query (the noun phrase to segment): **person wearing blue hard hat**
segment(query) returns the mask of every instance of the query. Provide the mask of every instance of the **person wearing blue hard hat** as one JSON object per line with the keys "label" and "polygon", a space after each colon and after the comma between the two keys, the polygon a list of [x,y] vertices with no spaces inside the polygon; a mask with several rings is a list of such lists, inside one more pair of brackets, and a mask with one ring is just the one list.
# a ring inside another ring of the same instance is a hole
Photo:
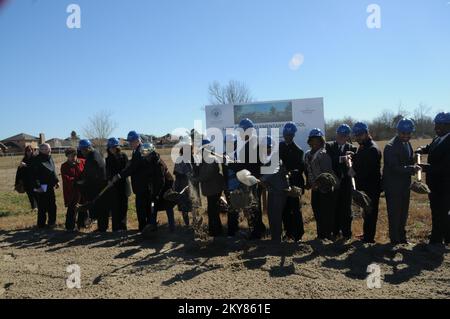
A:
{"label": "person wearing blue hard hat", "polygon": [[130,143],[137,142],[135,141],[140,141],[141,139],[140,135],[135,131],[130,131],[127,136],[127,141]]}
{"label": "person wearing blue hard hat", "polygon": [[218,162],[217,161],[217,155],[213,153],[213,150],[210,139],[203,138],[201,147],[208,151],[203,151],[202,160],[199,166],[198,174],[195,178],[200,182],[201,193],[207,198],[208,231],[209,236],[213,237],[217,237],[221,235],[223,231],[223,229],[220,217],[220,205],[221,195],[225,187],[224,177],[223,176]]}
{"label": "person wearing blue hard hat", "polygon": [[260,177],[260,185],[266,189],[267,193],[267,212],[272,243],[280,243],[282,239],[283,221],[283,212],[287,202],[288,196],[287,192],[290,188],[288,177],[288,173],[284,165],[279,156],[279,149],[276,144],[278,142],[270,136],[261,137],[261,146],[267,156],[263,161],[265,170],[264,168]]}
{"label": "person wearing blue hard hat", "polygon": [[89,218],[92,220],[97,220],[98,232],[106,232],[108,228],[109,211],[108,210],[108,201],[107,196],[101,196],[97,198],[100,195],[107,185],[106,168],[105,160],[101,154],[92,144],[90,140],[80,140],[79,145],[80,152],[85,160],[84,170],[78,183],[84,198],[88,203],[92,203],[91,207],[89,210]]}
{"label": "person wearing blue hard hat", "polygon": [[80,150],[84,150],[89,148],[92,147],[92,144],[90,140],[88,139],[81,139],[79,142],[78,149]]}
{"label": "person wearing blue hard hat", "polygon": [[132,157],[128,165],[118,174],[111,179],[111,183],[116,183],[131,176],[132,188],[136,196],[136,209],[138,220],[139,230],[145,236],[149,235],[157,231],[157,213],[162,210],[166,210],[169,224],[169,229],[172,233],[175,229],[175,225],[173,208],[175,203],[165,199],[164,195],[168,190],[172,188],[174,180],[172,175],[168,170],[167,166],[156,151],[154,145],[150,143],[143,143],[139,134],[135,131],[130,131],[127,138],[133,150]]}
{"label": "person wearing blue hard hat", "polygon": [[411,119],[403,118],[397,123],[397,135],[387,143],[384,149],[383,186],[385,193],[388,215],[390,241],[392,245],[403,244],[407,243],[406,233],[405,229],[408,217],[410,198],[410,189],[412,178],[421,168],[414,163],[414,153],[410,141],[412,134],[415,130],[415,124]]}
{"label": "person wearing blue hard hat", "polygon": [[237,150],[237,137],[234,133],[229,133],[225,135],[224,140],[225,149],[223,155],[224,157],[222,165],[222,169],[225,185],[224,189],[224,193],[226,200],[228,204],[227,215],[227,235],[230,237],[234,237],[239,229],[239,216],[240,210],[232,207],[231,202],[231,192],[236,191],[239,187],[240,184],[237,178],[236,174],[237,172],[232,168],[234,160],[235,162],[237,158],[236,148]]}
{"label": "person wearing blue hard hat", "polygon": [[353,125],[352,132],[356,141],[359,145],[358,149],[352,157],[352,166],[349,171],[349,175],[355,178],[356,188],[359,191],[365,192],[371,200],[371,210],[370,214],[365,214],[364,218],[363,233],[357,237],[367,243],[374,243],[375,239],[378,216],[380,195],[382,190],[381,179],[381,152],[378,146],[373,140],[367,123],[359,122]]}
{"label": "person wearing blue hard hat", "polygon": [[[149,162],[144,158],[142,150],[143,148],[143,144],[139,134],[135,131],[130,131],[127,136],[127,140],[132,148],[132,158],[124,169],[109,180],[114,184],[124,180],[129,177],[131,177],[132,190],[136,196],[136,211],[138,219],[138,229],[142,232],[146,226],[150,224],[152,211],[151,200],[152,200],[149,185],[150,185]],[[154,230],[156,231],[156,226]]]}
{"label": "person wearing blue hard hat", "polygon": [[326,144],[325,138],[321,129],[315,128],[309,132],[308,143],[311,149],[306,152],[305,159],[306,175],[307,179],[306,188],[311,190],[311,204],[316,222],[317,228],[317,237],[321,240],[333,240],[334,222],[334,215],[336,200],[336,190],[331,187],[331,189],[321,189],[319,182],[319,177],[325,174],[332,177],[337,180],[333,170],[332,160],[325,148]]}
{"label": "person wearing blue hard hat", "polygon": [[348,175],[349,167],[349,156],[355,153],[357,149],[351,142],[350,138],[352,131],[351,127],[347,124],[340,124],[336,130],[336,136],[335,140],[327,143],[326,148],[327,152],[332,159],[333,169],[336,175],[340,180],[340,186],[337,190],[337,196],[334,214],[334,223],[333,234],[335,238],[342,236],[346,241],[352,237],[352,211],[351,207],[352,201],[352,182],[350,176]]}
{"label": "person wearing blue hard hat", "polygon": [[363,122],[359,122],[355,123],[352,129],[352,133],[355,137],[362,136],[369,133],[369,128],[367,124]]}
{"label": "person wearing blue hard hat", "polygon": [[[108,194],[109,198],[109,208],[111,212],[112,222],[112,228],[113,232],[126,231],[127,229],[127,222],[128,200],[131,191],[128,179],[122,179],[114,184]],[[118,138],[109,138],[107,144],[106,172],[108,180],[110,180],[125,169],[128,164],[128,156],[121,151],[120,142]]]}
{"label": "person wearing blue hard hat", "polygon": [[239,124],[239,128],[240,128],[245,131],[249,130],[250,129],[254,128],[254,125],[253,121],[248,118],[244,118],[246,119],[242,119]]}
{"label": "person wearing blue hard hat", "polygon": [[440,112],[434,119],[436,136],[430,144],[424,147],[419,148],[416,152],[419,154],[428,154],[428,163],[421,165],[426,175],[426,181],[431,191],[429,198],[432,215],[432,229],[430,239],[430,244],[435,245],[450,244],[450,152],[450,112]]}
{"label": "person wearing blue hard hat", "polygon": [[183,139],[181,143],[178,144],[179,148],[179,155],[175,162],[173,173],[175,178],[174,185],[174,191],[181,194],[179,199],[177,203],[178,209],[182,214],[182,216],[185,226],[189,226],[190,222],[189,214],[193,211],[193,204],[191,199],[191,195],[190,178],[193,173],[193,168],[194,164],[192,159],[193,149],[191,138],[188,137]]}
{"label": "person wearing blue hard hat", "polygon": [[340,136],[345,137],[348,139],[352,132],[352,131],[351,127],[347,124],[342,124],[337,128],[336,133],[336,134]]}
{"label": "person wearing blue hard hat", "polygon": [[[299,145],[295,143],[294,139],[298,131],[297,125],[292,122],[288,122],[283,128],[283,141],[280,142],[279,148],[280,158],[289,176],[289,182],[291,186],[299,187],[304,190],[305,188],[305,182],[304,173],[305,169],[304,158],[304,152]],[[304,224],[302,215],[300,198],[288,197],[283,212],[283,226],[285,234],[284,235],[286,240],[300,241],[304,234]]]}
{"label": "person wearing blue hard hat", "polygon": [[[241,146],[238,142],[237,158],[237,162],[230,165],[236,173],[243,170],[247,170],[256,178],[260,178],[262,164],[259,152],[260,150],[259,140],[255,133],[256,133],[255,124],[249,119],[247,118],[240,121],[239,127],[241,140],[243,140],[243,145]],[[245,216],[250,216],[249,225],[250,233],[249,238],[250,240],[257,239],[261,239],[264,235],[266,231],[266,227],[263,222],[262,215],[262,202],[261,204],[262,188],[257,184],[250,187],[250,191],[257,204],[245,210]]]}

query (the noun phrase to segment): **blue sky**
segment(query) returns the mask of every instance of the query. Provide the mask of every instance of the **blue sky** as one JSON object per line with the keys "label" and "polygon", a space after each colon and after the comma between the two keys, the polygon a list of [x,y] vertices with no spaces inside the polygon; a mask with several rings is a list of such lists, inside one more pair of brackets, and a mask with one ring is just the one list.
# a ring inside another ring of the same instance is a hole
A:
{"label": "blue sky", "polygon": [[[399,103],[411,111],[422,102],[438,110],[450,110],[450,0],[348,0],[344,1],[326,0],[305,1],[301,0],[135,0],[129,1],[107,0],[10,0],[0,11],[0,110],[1,114],[0,139],[23,131],[32,134],[44,131],[47,137],[65,137],[74,129],[81,132],[89,117],[100,110],[110,110],[119,125],[114,134],[122,137],[131,129],[150,134],[164,134],[178,127],[192,127],[194,119],[204,119],[203,105],[208,104],[207,86],[212,81],[226,82],[232,79],[246,82],[258,101],[324,97],[326,118],[337,118],[348,114],[361,120],[374,118],[382,109],[397,109]],[[382,29],[368,29],[366,7],[372,3],[381,5]],[[81,6],[81,29],[68,29],[66,8],[71,2]],[[289,60],[297,53],[304,55],[304,62],[296,72],[289,67]]]}

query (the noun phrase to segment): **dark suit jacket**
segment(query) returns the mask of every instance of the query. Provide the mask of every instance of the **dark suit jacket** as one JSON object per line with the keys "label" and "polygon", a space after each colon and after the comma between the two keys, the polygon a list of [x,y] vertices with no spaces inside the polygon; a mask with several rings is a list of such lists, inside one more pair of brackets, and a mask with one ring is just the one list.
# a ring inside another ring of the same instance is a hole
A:
{"label": "dark suit jacket", "polygon": [[383,184],[384,189],[393,192],[409,189],[411,182],[411,176],[415,174],[414,167],[414,153],[411,144],[407,142],[407,146],[409,149],[409,155],[402,142],[398,137],[394,137],[385,147],[384,152]]}
{"label": "dark suit jacket", "polygon": [[427,175],[427,184],[430,186],[431,190],[438,188],[450,189],[450,136],[447,136],[438,146],[435,138],[432,143],[424,148],[423,149],[423,153],[428,155],[428,162],[430,165],[426,171]]}
{"label": "dark suit jacket", "polygon": [[133,152],[132,157],[125,168],[120,174],[123,179],[131,176],[132,189],[135,194],[140,194],[149,192],[150,176],[150,163],[142,156],[141,152],[142,144]]}
{"label": "dark suit jacket", "polygon": [[296,186],[304,188],[305,184],[304,172],[305,170],[304,156],[304,152],[299,146],[294,143],[288,144],[282,141],[279,146],[279,150],[280,158],[285,168],[290,174],[290,183],[292,186]]}
{"label": "dark suit jacket", "polygon": [[346,183],[351,185],[351,180],[348,174],[348,166],[344,163],[340,163],[338,159],[342,156],[345,156],[347,152],[351,152],[356,153],[357,147],[349,143],[346,143],[342,152],[339,144],[335,141],[326,144],[326,148],[327,152],[332,159],[332,163],[333,169],[336,175],[341,181],[341,183]]}
{"label": "dark suit jacket", "polygon": [[382,155],[376,143],[370,139],[362,145],[360,145],[353,159],[353,167],[356,173],[356,177],[355,177],[357,189],[366,192],[370,196],[375,196],[381,192],[381,161]]}

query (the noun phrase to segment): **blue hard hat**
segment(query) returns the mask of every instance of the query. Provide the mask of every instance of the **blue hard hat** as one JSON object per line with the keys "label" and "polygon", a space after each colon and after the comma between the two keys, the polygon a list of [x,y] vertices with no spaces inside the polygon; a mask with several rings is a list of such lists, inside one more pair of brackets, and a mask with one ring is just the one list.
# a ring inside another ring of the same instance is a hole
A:
{"label": "blue hard hat", "polygon": [[397,130],[402,133],[413,133],[415,130],[415,126],[414,122],[410,119],[406,118],[404,118],[400,120],[397,125]]}
{"label": "blue hard hat", "polygon": [[252,128],[254,128],[254,124],[250,119],[246,118],[244,119],[242,119],[239,124],[239,127],[245,131],[246,130]]}
{"label": "blue hard hat", "polygon": [[283,128],[283,136],[294,136],[297,132],[298,130],[296,124],[292,122],[287,122]]}
{"label": "blue hard hat", "polygon": [[83,139],[79,141],[79,149],[83,149],[91,147],[92,145],[91,141],[87,139]]}
{"label": "blue hard hat", "polygon": [[370,132],[369,131],[369,128],[367,124],[366,123],[358,122],[353,126],[352,133],[355,135],[359,135]]}
{"label": "blue hard hat", "polygon": [[450,124],[450,113],[448,112],[442,112],[438,114],[437,115],[434,121],[435,124]]}
{"label": "blue hard hat", "polygon": [[345,136],[349,136],[350,135],[352,131],[351,127],[347,124],[342,124],[337,128],[336,132],[337,134]]}
{"label": "blue hard hat", "polygon": [[135,131],[131,131],[128,133],[127,140],[128,142],[132,142],[140,139],[140,135]]}
{"label": "blue hard hat", "polygon": [[107,144],[107,148],[112,148],[120,146],[120,143],[118,139],[116,138],[109,138]]}
{"label": "blue hard hat", "polygon": [[309,138],[316,137],[324,137],[324,135],[321,129],[317,128],[315,128],[311,130],[309,134]]}

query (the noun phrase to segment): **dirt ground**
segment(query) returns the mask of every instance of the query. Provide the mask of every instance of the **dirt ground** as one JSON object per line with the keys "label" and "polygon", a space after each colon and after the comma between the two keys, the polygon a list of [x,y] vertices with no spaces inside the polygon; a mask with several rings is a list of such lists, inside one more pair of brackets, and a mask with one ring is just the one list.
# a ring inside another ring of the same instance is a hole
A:
{"label": "dirt ground", "polygon": [[[153,240],[144,240],[136,231],[136,220],[133,198],[130,199],[129,226],[131,230],[122,234],[99,234],[94,232],[70,233],[63,232],[64,214],[60,191],[57,192],[58,212],[58,229],[39,231],[33,228],[36,216],[30,213],[26,198],[11,191],[15,169],[0,161],[0,298],[225,298],[446,298],[450,298],[450,259],[449,248],[428,248],[425,242],[431,226],[430,213],[426,196],[414,194],[412,198],[410,216],[407,229],[410,240],[413,244],[393,248],[388,245],[386,207],[385,200],[381,201],[376,245],[365,245],[355,240],[348,242],[322,243],[315,240],[315,224],[309,203],[309,195],[305,196],[304,217],[306,234],[302,243],[286,242],[278,246],[271,244],[269,240],[246,241],[242,234],[233,239],[226,237],[201,241],[195,238],[192,229],[181,226],[181,216],[176,212],[178,227],[174,234],[168,231],[164,214],[160,215],[161,228]],[[79,265],[81,273],[81,289],[69,289],[65,283],[69,275],[67,267],[74,264]],[[368,265],[379,265],[381,288],[369,289],[368,284]],[[354,219],[353,228],[355,235],[361,232],[362,219]],[[241,225],[244,232],[247,225],[244,220]]]}
{"label": "dirt ground", "polygon": [[[167,229],[161,229],[154,240],[144,240],[134,231],[125,236],[111,233],[104,235],[92,233],[80,235],[70,234],[58,230],[40,232],[31,230],[0,231],[0,298],[230,298],[262,298],[266,299],[285,298],[450,298],[450,260],[449,249],[431,250],[423,244],[392,248],[387,245],[364,245],[359,242],[321,244],[315,240],[302,243],[284,243],[280,246],[274,246],[269,241],[251,242],[239,238],[234,240],[226,238],[209,241],[196,241],[191,230],[183,229],[174,234],[169,233]],[[81,289],[68,289],[66,283],[69,274],[65,268],[73,264],[79,265],[81,272]],[[380,266],[381,288],[369,289],[367,283],[367,266],[374,263]]]}

